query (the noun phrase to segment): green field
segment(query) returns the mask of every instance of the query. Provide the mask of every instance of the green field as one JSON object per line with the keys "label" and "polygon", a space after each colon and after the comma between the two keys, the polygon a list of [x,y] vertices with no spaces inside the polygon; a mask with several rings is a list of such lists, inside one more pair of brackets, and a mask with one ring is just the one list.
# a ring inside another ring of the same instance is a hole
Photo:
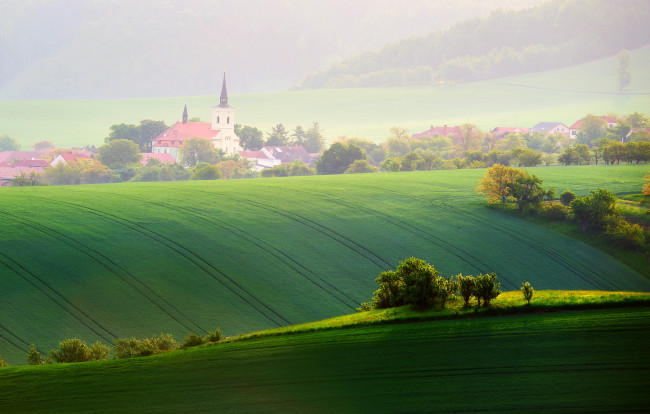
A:
{"label": "green field", "polygon": [[[360,136],[381,142],[387,137],[389,128],[396,126],[407,128],[411,133],[424,131],[432,125],[457,125],[468,122],[474,123],[486,131],[497,126],[513,126],[530,127],[541,121],[559,121],[569,126],[588,113],[600,114],[612,111],[622,115],[637,111],[650,114],[650,46],[631,53],[634,71],[632,84],[622,93],[618,93],[616,78],[616,59],[612,58],[559,70],[482,82],[421,88],[390,88],[296,91],[230,96],[230,104],[237,109],[236,122],[254,126],[266,132],[280,122],[290,129],[298,125],[305,127],[318,120],[328,141],[341,136]],[[0,134],[6,133],[22,141],[24,150],[37,141],[47,139],[54,141],[59,147],[101,145],[111,125],[124,122],[137,123],[143,119],[163,120],[171,124],[180,120],[184,104],[188,105],[190,117],[199,117],[205,120],[211,119],[211,109],[218,101],[219,84],[213,86],[214,95],[197,97],[178,97],[159,99],[60,101],[0,101]]]}
{"label": "green field", "polygon": [[3,413],[24,412],[175,412],[353,413],[472,412],[645,412],[648,407],[650,358],[645,345],[650,339],[650,308],[620,308],[383,325],[311,332],[238,341],[137,359],[31,367],[0,368],[0,409]]}
{"label": "green field", "polygon": [[[424,258],[447,276],[497,271],[503,290],[514,290],[527,280],[537,289],[650,291],[649,280],[619,262],[583,244],[536,225],[486,208],[483,198],[473,192],[485,170],[460,170],[204,182],[140,183],[81,186],[0,189],[0,304],[0,353],[10,364],[23,364],[29,343],[47,353],[63,338],[79,337],[89,342],[112,342],[115,337],[142,337],[165,332],[180,338],[220,327],[228,335],[311,321],[352,312],[360,302],[370,300],[378,273],[395,267],[400,260],[410,256]],[[648,165],[531,168],[548,186],[583,194],[599,186],[618,193],[638,192]]]}

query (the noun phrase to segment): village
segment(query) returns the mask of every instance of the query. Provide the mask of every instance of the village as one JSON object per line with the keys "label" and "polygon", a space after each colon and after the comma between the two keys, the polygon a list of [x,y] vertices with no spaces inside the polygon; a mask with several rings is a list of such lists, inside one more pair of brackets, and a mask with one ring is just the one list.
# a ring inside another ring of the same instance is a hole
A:
{"label": "village", "polygon": [[[221,165],[218,172],[207,176],[214,178],[248,178],[262,176],[306,175],[318,173],[317,163],[323,154],[323,139],[316,129],[316,152],[311,152],[303,145],[304,139],[289,139],[286,131],[269,133],[265,143],[261,138],[261,132],[255,128],[245,127],[260,134],[256,143],[242,138],[236,133],[243,128],[235,123],[235,109],[229,105],[225,72],[224,72],[219,103],[212,108],[212,122],[189,119],[187,104],[179,121],[153,138],[146,146],[151,151],[132,154],[135,158],[113,160],[112,165],[102,165],[97,149],[89,146],[82,148],[35,148],[31,151],[0,151],[0,186],[52,184],[108,183],[133,180],[139,181],[180,180],[192,178],[192,170],[214,164]],[[566,165],[598,163],[600,158],[607,163],[632,162],[646,162],[650,160],[650,123],[645,115],[636,112],[625,117],[589,114],[568,126],[561,122],[540,122],[530,127],[499,126],[485,133],[471,123],[454,126],[431,126],[428,130],[410,135],[400,127],[391,128],[387,140],[380,145],[361,138],[338,137],[333,143],[348,144],[360,147],[366,154],[354,156],[350,162],[339,169],[344,173],[356,158],[366,162],[352,172],[479,168],[496,164],[527,166],[562,164]],[[166,166],[176,165],[174,174],[141,174],[138,180],[138,168]],[[67,177],[74,174],[62,172],[67,167],[80,175],[71,179],[50,179],[57,168]],[[190,144],[209,144],[210,157],[206,158],[200,153],[206,148],[189,148]],[[293,174],[286,168],[298,164],[300,173]],[[82,180],[82,169],[90,170]],[[120,174],[114,174],[114,169],[121,170]],[[625,144],[633,143],[626,151]]]}

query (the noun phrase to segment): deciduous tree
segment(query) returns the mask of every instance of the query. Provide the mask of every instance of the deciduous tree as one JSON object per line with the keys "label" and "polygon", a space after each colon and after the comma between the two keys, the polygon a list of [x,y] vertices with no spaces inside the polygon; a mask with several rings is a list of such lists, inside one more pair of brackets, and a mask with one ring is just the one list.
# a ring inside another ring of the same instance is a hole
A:
{"label": "deciduous tree", "polygon": [[619,91],[622,91],[623,88],[631,83],[632,77],[632,67],[631,56],[628,50],[622,49],[617,55],[618,61],[617,74],[617,78],[619,86]]}
{"label": "deciduous tree", "polygon": [[251,151],[256,151],[261,149],[264,145],[263,132],[255,127],[245,125],[235,124],[235,133],[240,139],[241,146],[245,149]]}
{"label": "deciduous tree", "polygon": [[365,151],[356,145],[351,145],[344,143],[334,143],[323,153],[321,157],[316,163],[317,174],[343,174],[355,160],[367,160]]}
{"label": "deciduous tree", "polygon": [[0,135],[0,152],[3,151],[16,151],[20,150],[21,144],[14,138],[6,134],[2,134],[4,135]]}
{"label": "deciduous tree", "polygon": [[486,174],[480,182],[480,186],[476,190],[478,193],[487,195],[488,201],[493,202],[501,201],[501,204],[504,205],[507,198],[511,196],[508,184],[516,181],[520,177],[524,177],[526,173],[522,170],[497,164],[487,169]]}
{"label": "deciduous tree", "polygon": [[215,159],[215,153],[210,140],[205,138],[198,137],[194,137],[184,141],[179,150],[179,158],[184,165],[192,167],[193,166],[200,162],[212,163]]}
{"label": "deciduous tree", "polygon": [[118,164],[125,165],[139,162],[141,160],[140,147],[134,141],[126,139],[114,139],[116,140],[111,140],[98,148],[98,152],[97,159],[103,164],[110,168]]}

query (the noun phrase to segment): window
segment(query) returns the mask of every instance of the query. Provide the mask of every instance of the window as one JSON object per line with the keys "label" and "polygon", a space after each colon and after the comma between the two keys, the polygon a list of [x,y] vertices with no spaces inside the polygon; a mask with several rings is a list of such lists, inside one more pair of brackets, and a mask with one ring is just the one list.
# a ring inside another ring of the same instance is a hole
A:
{"label": "window", "polygon": [[227,124],[229,124],[229,121],[230,117],[227,117]]}
{"label": "window", "polygon": [[217,116],[217,123],[220,123],[220,118],[221,117]]}

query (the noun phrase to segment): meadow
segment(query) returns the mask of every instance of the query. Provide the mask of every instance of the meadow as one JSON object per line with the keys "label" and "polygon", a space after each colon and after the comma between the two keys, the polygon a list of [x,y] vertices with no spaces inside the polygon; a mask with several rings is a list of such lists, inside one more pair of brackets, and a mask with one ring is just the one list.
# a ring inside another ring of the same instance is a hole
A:
{"label": "meadow", "polygon": [[94,412],[245,412],[284,413],[303,412],[379,413],[424,412],[641,412],[647,409],[649,357],[645,345],[650,338],[650,308],[641,307],[530,314],[353,327],[345,329],[306,331],[292,335],[270,336],[207,346],[142,358],[73,364],[0,368],[0,409],[4,412]]}
{"label": "meadow", "polygon": [[[99,340],[109,344],[117,337],[143,337],[164,332],[181,339],[192,332],[201,333],[220,327],[226,336],[307,322],[350,313],[377,288],[374,278],[408,256],[421,257],[446,275],[497,272],[504,291],[517,289],[527,280],[537,289],[650,291],[648,278],[589,246],[536,225],[486,208],[483,197],[473,192],[485,169],[201,182],[143,183],[34,188],[4,188],[0,190],[0,302],[4,311],[0,325],[0,354],[11,364],[24,364],[27,347],[33,343],[45,354],[65,338],[78,337],[90,343]],[[598,186],[619,194],[639,192],[648,165],[621,165],[617,166],[545,167],[529,169],[545,181],[543,185],[584,195]]]}
{"label": "meadow", "polygon": [[[230,103],[236,110],[236,122],[254,126],[266,132],[279,123],[292,130],[297,124],[307,128],[314,121],[319,122],[328,141],[343,135],[364,137],[378,142],[384,140],[392,126],[406,127],[411,133],[423,132],[433,125],[458,125],[469,122],[485,130],[500,126],[530,127],[542,121],[562,122],[569,126],[588,113],[601,114],[612,112],[624,115],[636,111],[650,113],[650,46],[631,52],[634,71],[632,84],[619,94],[616,76],[617,59],[612,58],[562,69],[474,83],[439,85],[421,88],[384,88],[290,91],[255,94],[236,94],[237,73],[229,74]],[[180,120],[184,105],[188,104],[189,116],[211,120],[211,107],[217,104],[220,85],[216,84],[205,91],[211,95],[152,99],[111,100],[27,101],[0,101],[0,134],[8,134],[22,142],[24,150],[39,140],[51,140],[59,147],[101,145],[112,124],[139,122],[144,119],[164,120],[170,125]]]}

